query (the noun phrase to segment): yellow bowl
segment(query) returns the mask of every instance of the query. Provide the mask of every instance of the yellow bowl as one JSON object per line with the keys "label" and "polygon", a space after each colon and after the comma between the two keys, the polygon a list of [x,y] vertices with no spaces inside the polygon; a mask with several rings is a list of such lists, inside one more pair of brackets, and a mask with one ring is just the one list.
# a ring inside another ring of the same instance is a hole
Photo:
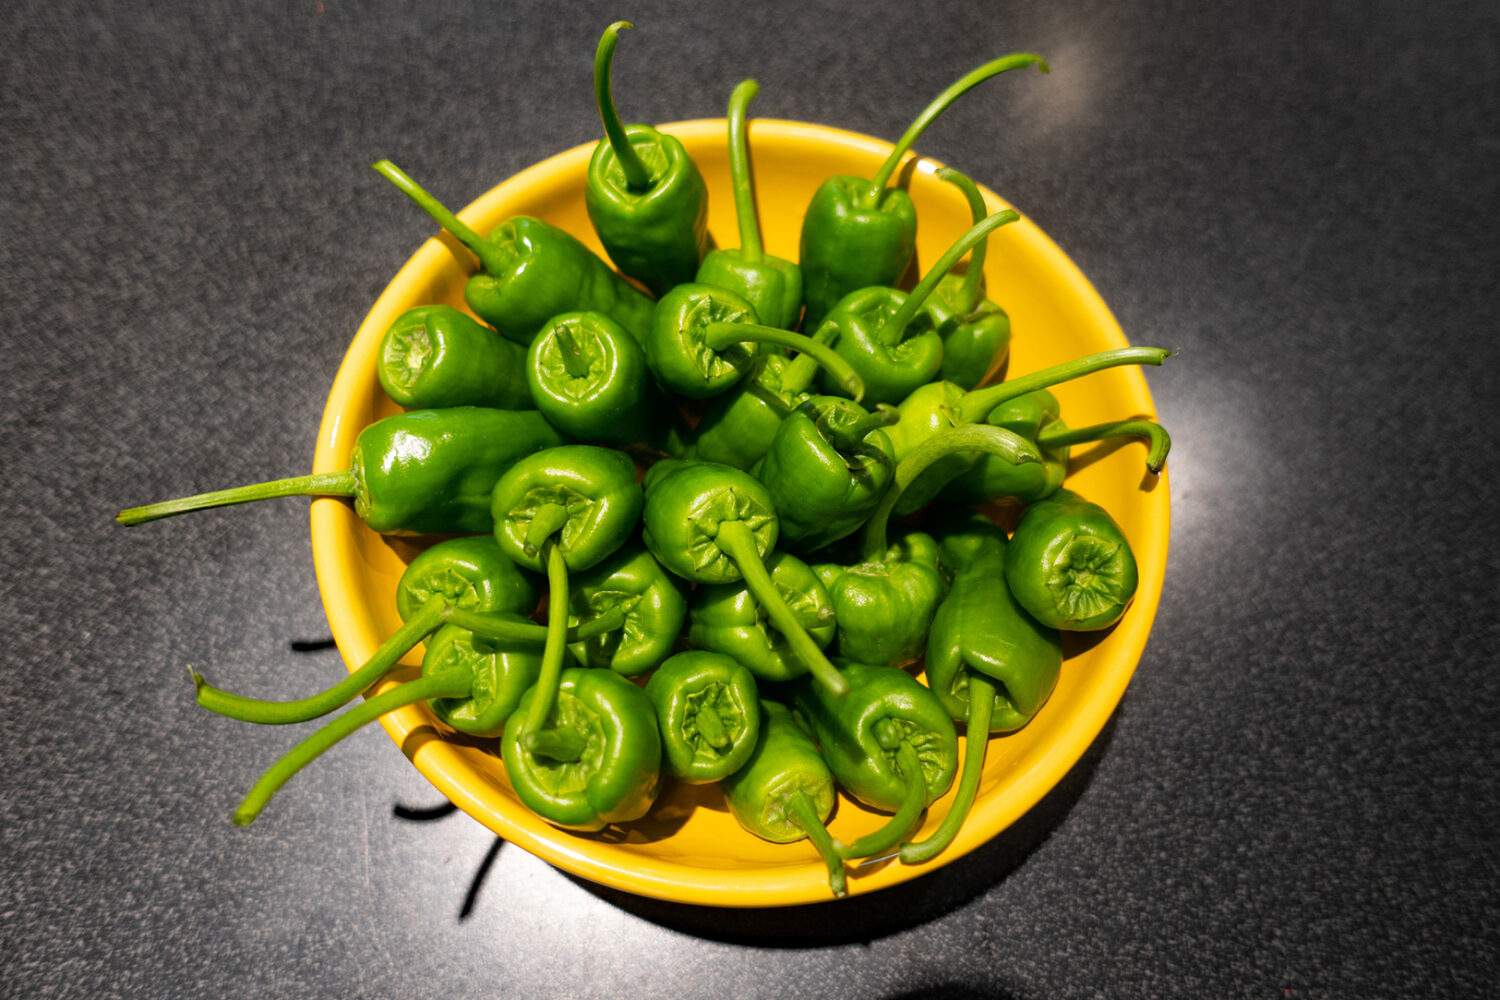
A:
{"label": "yellow bowl", "polygon": [[[830,899],[824,866],[810,844],[773,845],[739,829],[715,790],[668,783],[650,815],[624,829],[585,836],[558,830],[525,809],[514,796],[494,744],[452,737],[424,708],[413,707],[384,716],[385,729],[422,773],[455,804],[505,839],[573,874],[631,893],[688,903],[724,906],[780,906]],[[1078,450],[1068,484],[1108,509],[1125,530],[1140,565],[1139,593],[1122,622],[1096,640],[1071,644],[1054,694],[1027,728],[989,741],[982,785],[971,815],[951,848],[928,865],[877,864],[860,869],[848,881],[853,896],[917,877],[981,845],[1020,817],[1070,769],[1093,741],[1123,694],[1145,644],[1157,607],[1167,555],[1169,508],[1167,483],[1146,478],[1139,445]],[[1128,343],[1107,308],[1081,273],[1044,234],[1024,218],[990,237],[986,274],[990,296],[1009,311],[1014,331],[1009,376]],[[334,381],[319,434],[314,469],[321,473],[346,468],[357,432],[376,419],[400,411],[383,395],[374,373],[379,344],[388,325],[406,309],[431,302],[463,306],[462,286],[477,264],[456,242],[442,234],[424,244],[389,284],[362,323]],[[328,619],[346,664],[359,665],[400,625],[393,595],[399,576],[416,549],[409,541],[381,537],[366,528],[345,502],[322,498],[312,504],[312,539],[317,575]],[[816,186],[833,173],[871,176],[892,147],[885,142],[827,127],[772,120],[754,120],[748,130],[767,252],[796,260],[801,217]],[[567,151],[523,171],[482,196],[460,215],[481,234],[515,214],[531,214],[564,228],[602,254],[585,211],[583,192],[591,145]],[[940,163],[910,159],[901,175],[919,209],[918,260],[931,262],[970,225],[969,208],[957,189],[933,176]],[[1102,372],[1055,390],[1074,426],[1154,413],[1145,380],[1136,368]],[[709,226],[719,246],[738,246],[722,119],[662,126],[681,139],[701,168],[711,193]],[[849,841],[885,819],[843,798],[832,823],[833,834]],[[952,791],[928,810],[925,830],[941,821],[952,799]],[[389,212],[417,211],[392,190]],[[986,190],[991,211],[1010,206]]]}

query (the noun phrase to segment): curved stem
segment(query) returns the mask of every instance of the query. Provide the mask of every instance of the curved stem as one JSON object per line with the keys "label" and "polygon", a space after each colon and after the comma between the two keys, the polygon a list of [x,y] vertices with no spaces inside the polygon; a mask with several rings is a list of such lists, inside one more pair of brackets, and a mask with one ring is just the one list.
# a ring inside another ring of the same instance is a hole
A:
{"label": "curved stem", "polygon": [[566,507],[561,504],[548,502],[542,505],[537,509],[528,525],[522,547],[525,554],[530,557],[535,557],[543,542],[560,531],[567,522],[570,516]]}
{"label": "curved stem", "polygon": [[1034,446],[1009,430],[985,424],[970,424],[938,433],[924,440],[897,465],[892,484],[864,526],[861,549],[863,561],[874,561],[888,549],[888,520],[902,494],[919,475],[939,460],[959,452],[978,451],[996,455],[1013,465],[1040,461],[1040,456]]}
{"label": "curved stem", "polygon": [[526,732],[524,742],[527,750],[536,755],[560,763],[567,763],[579,760],[586,745],[586,739],[574,728],[553,728]]}
{"label": "curved stem", "polygon": [[738,84],[732,92],[728,107],[728,143],[730,171],[739,231],[741,259],[748,263],[760,262],[764,252],[756,214],[756,206],[750,169],[746,125],[747,107],[758,93],[758,83],[753,79],[746,79]]}
{"label": "curved stem", "polygon": [[1020,215],[1011,210],[1003,210],[981,220],[951,245],[907,296],[898,310],[884,326],[877,337],[880,342],[890,344],[899,342],[902,333],[940,281],[965,253],[979,245],[996,229],[1018,220]]}
{"label": "curved stem", "polygon": [[568,329],[566,324],[560,324],[554,329],[553,334],[561,360],[569,376],[582,379],[590,374],[590,366],[587,360],[583,358],[581,349],[577,339]]}
{"label": "curved stem", "polygon": [[847,883],[843,859],[839,856],[833,839],[819,816],[811,800],[804,792],[797,790],[792,793],[787,802],[787,809],[794,822],[801,827],[823,858],[828,871],[830,889],[835,897],[842,898],[847,896]]}
{"label": "curved stem", "polygon": [[[791,395],[807,391],[816,376],[820,366],[816,358],[809,354],[799,354],[783,369],[780,381],[781,389]],[[835,327],[825,324],[811,334],[811,338],[820,345],[830,345],[836,331]]]}
{"label": "curved stem", "polygon": [[257,780],[233,814],[232,820],[235,825],[247,825],[255,819],[275,792],[298,771],[342,739],[367,723],[391,711],[434,698],[467,696],[472,689],[472,677],[464,671],[454,671],[410,681],[373,698],[331,721],[290,750]]}
{"label": "curved stem", "polygon": [[549,588],[549,600],[547,634],[539,676],[533,691],[525,722],[529,741],[543,730],[556,700],[566,650],[567,612],[569,601],[568,571],[565,557],[555,539],[548,537],[544,542]]}
{"label": "curved stem", "polygon": [[306,475],[205,493],[122,510],[114,517],[117,522],[126,525],[136,525],[190,511],[227,506],[270,498],[292,496],[355,496],[357,487],[353,474],[349,469],[336,472]]}
{"label": "curved stem", "polygon": [[633,24],[621,20],[610,25],[603,34],[596,50],[593,79],[596,101],[607,139],[624,174],[628,189],[637,192],[647,190],[651,185],[650,171],[630,141],[619,118],[612,98],[610,76],[613,54],[617,44],[619,30],[633,28]]}
{"label": "curved stem", "polygon": [[1044,446],[1069,446],[1123,436],[1140,436],[1146,438],[1148,444],[1147,469],[1152,475],[1159,474],[1164,466],[1171,444],[1170,435],[1157,422],[1143,419],[1132,419],[1057,431],[1043,430],[1038,437],[1038,444]]}
{"label": "curved stem", "polygon": [[965,758],[955,798],[947,814],[935,832],[925,841],[903,843],[898,851],[902,864],[922,863],[938,855],[950,845],[970,812],[978,790],[987,748],[995,688],[990,678],[976,671],[970,671],[968,708],[965,723]]}
{"label": "curved stem", "polygon": [[849,684],[827,658],[823,651],[800,624],[766,571],[750,528],[741,521],[722,521],[719,526],[716,541],[720,548],[738,567],[748,590],[765,610],[773,625],[786,637],[795,655],[819,683],[836,696],[845,695]]}
{"label": "curved stem", "polygon": [[[449,623],[465,629],[483,638],[505,641],[521,641],[545,643],[549,627],[528,622],[521,623],[460,609],[452,608],[446,617]],[[616,607],[566,630],[566,640],[569,644],[588,640],[602,634],[622,628],[628,615],[620,608]]]}
{"label": "curved stem", "polygon": [[847,845],[835,843],[840,856],[846,859],[867,858],[890,849],[909,833],[918,820],[926,803],[926,784],[916,752],[908,740],[902,740],[897,750],[896,768],[905,785],[904,797],[898,809],[888,822],[878,829]]}
{"label": "curved stem", "polygon": [[[968,314],[976,309],[982,299],[983,272],[987,251],[987,238],[973,246],[967,270],[956,297],[952,304],[955,311],[961,315]],[[987,207],[982,195],[973,180],[956,170],[944,167],[936,172],[938,177],[957,186],[964,195],[971,210],[972,222],[977,224],[986,217]]]}
{"label": "curved stem", "polygon": [[908,127],[874,177],[869,194],[872,200],[877,200],[902,158],[929,124],[960,96],[979,83],[1007,70],[1038,65],[1044,73],[1050,70],[1043,57],[1025,53],[1019,53],[1005,56],[979,66],[953,83],[933,100]]}
{"label": "curved stem", "polygon": [[704,326],[704,342],[711,350],[720,351],[739,343],[770,343],[799,352],[800,357],[810,357],[815,364],[827,371],[856,402],[863,398],[864,386],[861,378],[848,361],[826,344],[814,338],[782,329],[758,324],[723,322],[710,322]]}
{"label": "curved stem", "polygon": [[1016,397],[1109,368],[1127,365],[1161,365],[1172,352],[1166,349],[1151,347],[1127,347],[1093,354],[964,394],[953,409],[953,420],[956,425],[983,421],[1000,404]]}
{"label": "curved stem", "polygon": [[877,404],[876,409],[851,424],[842,426],[823,420],[816,421],[817,428],[840,455],[847,455],[859,452],[867,435],[873,431],[897,423],[900,418],[899,410],[889,404]]}
{"label": "curved stem", "polygon": [[505,262],[496,258],[489,244],[472,229],[389,160],[379,160],[371,168],[390,181],[459,241],[477,257],[485,271],[492,274],[501,273],[505,268]]}

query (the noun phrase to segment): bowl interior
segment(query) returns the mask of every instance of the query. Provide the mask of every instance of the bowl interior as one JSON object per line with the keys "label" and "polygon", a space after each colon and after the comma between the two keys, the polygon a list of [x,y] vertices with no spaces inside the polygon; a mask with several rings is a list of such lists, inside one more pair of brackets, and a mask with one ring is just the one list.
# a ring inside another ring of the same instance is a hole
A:
{"label": "bowl interior", "polygon": [[[582,835],[558,830],[520,806],[509,786],[495,742],[455,738],[422,707],[387,714],[382,723],[405,754],[450,800],[498,834],[569,872],[622,890],[690,903],[732,906],[790,905],[829,899],[823,864],[810,844],[773,845],[740,830],[714,788],[693,788],[668,781],[650,815],[625,829]],[[989,741],[981,788],[972,813],[952,848],[926,866],[875,863],[851,870],[850,893],[859,894],[914,878],[977,847],[1021,816],[1079,759],[1117,704],[1141,654],[1155,613],[1165,568],[1169,514],[1167,482],[1146,476],[1139,444],[1076,447],[1067,485],[1108,509],[1127,534],[1139,562],[1140,586],[1134,604],[1116,628],[1069,644],[1059,683],[1049,701],[1027,728]],[[990,296],[1009,311],[1014,329],[1008,375],[1021,374],[1091,352],[1127,345],[1103,301],[1061,251],[1024,217],[990,237],[986,274]],[[468,252],[444,234],[425,243],[380,296],[354,338],[331,391],[317,444],[315,471],[346,468],[355,437],[370,421],[400,411],[379,388],[374,366],[383,331],[405,309],[434,302],[463,307],[462,286],[476,264]],[[395,584],[420,542],[379,536],[363,526],[346,502],[322,498],[312,504],[313,551],[320,588],[334,637],[347,663],[358,666],[400,625],[394,601]],[[769,253],[796,260],[801,216],[818,184],[835,173],[871,176],[892,147],[883,142],[830,128],[771,120],[753,120],[749,134],[764,242]],[[567,230],[601,253],[582,200],[590,146],[570,150],[524,171],[485,194],[460,215],[482,234],[513,214],[532,214]],[[931,262],[971,224],[967,204],[957,189],[933,176],[939,164],[910,158],[901,176],[919,208],[918,262]],[[1134,368],[1101,372],[1055,390],[1073,426],[1154,413],[1144,377]],[[709,228],[719,246],[738,246],[723,120],[668,124],[698,163],[710,189]],[[885,820],[844,798],[830,826],[835,836],[850,840]],[[951,802],[952,791],[928,810],[924,830],[936,828]],[[418,211],[392,190],[388,211]],[[403,661],[412,667],[388,684],[414,676],[420,650]],[[1009,206],[986,190],[992,211]]]}

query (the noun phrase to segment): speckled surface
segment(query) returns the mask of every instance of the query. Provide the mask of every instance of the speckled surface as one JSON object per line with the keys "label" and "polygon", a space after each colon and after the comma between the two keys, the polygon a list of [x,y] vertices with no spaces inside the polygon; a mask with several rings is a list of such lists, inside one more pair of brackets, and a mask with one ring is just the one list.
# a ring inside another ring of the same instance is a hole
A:
{"label": "speckled surface", "polygon": [[[11,996],[1261,997],[1482,995],[1500,972],[1496,790],[1500,545],[1491,517],[1500,465],[1487,408],[1497,395],[1500,18],[1492,4],[1031,3],[663,4],[93,4],[21,0],[6,7],[0,75],[0,453],[3,457],[0,730],[0,994]],[[588,58],[602,25],[620,16],[637,21],[615,83],[628,120],[715,117],[735,81],[753,73],[762,85],[757,114],[818,121],[890,138],[956,73],[1005,50],[1045,52],[1055,67],[957,105],[919,147],[975,175],[1029,213],[1094,282],[1133,340],[1181,346],[1181,357],[1148,378],[1173,438],[1173,551],[1155,632],[1126,698],[1095,746],[1050,798],[985,850],[904,887],[842,905],[779,912],[701,911],[622,896],[571,879],[452,812],[377,729],[353,737],[277,800],[274,821],[234,830],[227,810],[288,737],[195,712],[185,666],[210,667],[243,689],[286,698],[338,676],[311,568],[305,502],[275,503],[121,530],[109,518],[124,503],[303,470],[342,347],[381,287],[432,228],[366,167],[386,155],[462,203],[533,160],[596,137]]]}

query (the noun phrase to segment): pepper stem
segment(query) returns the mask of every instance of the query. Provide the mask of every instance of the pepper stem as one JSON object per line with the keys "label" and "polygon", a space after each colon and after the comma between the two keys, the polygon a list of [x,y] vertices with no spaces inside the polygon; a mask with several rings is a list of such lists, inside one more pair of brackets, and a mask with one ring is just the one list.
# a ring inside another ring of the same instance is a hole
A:
{"label": "pepper stem", "polygon": [[325,751],[364,725],[391,711],[429,699],[448,697],[463,697],[471,694],[472,678],[468,671],[456,670],[411,681],[374,697],[331,721],[305,739],[282,757],[257,780],[233,814],[232,822],[239,827],[253,822],[276,791],[296,773]]}
{"label": "pepper stem", "polygon": [[[780,383],[782,390],[793,395],[807,391],[819,371],[820,366],[816,358],[810,354],[802,353],[797,355],[783,371]],[[836,328],[829,325],[823,325],[811,335],[811,339],[821,345],[828,345],[835,335]]]}
{"label": "pepper stem", "polygon": [[590,372],[590,365],[583,357],[578,340],[568,328],[566,324],[560,324],[555,327],[553,334],[561,360],[569,376],[576,378],[586,378]]}
{"label": "pepper stem", "polygon": [[552,728],[525,732],[524,741],[527,750],[537,756],[543,757],[559,763],[570,763],[579,760],[586,745],[584,737],[573,728]]}
{"label": "pepper stem", "polygon": [[744,521],[720,521],[716,541],[720,548],[738,567],[748,590],[764,609],[774,625],[787,639],[798,661],[802,663],[819,683],[836,696],[843,696],[848,690],[848,683],[798,621],[764,567],[752,532]]}
{"label": "pepper stem", "polygon": [[544,728],[556,701],[566,649],[567,611],[569,604],[568,570],[565,557],[557,543],[550,535],[543,540],[549,587],[549,599],[547,633],[539,676],[533,691],[525,721],[526,741],[529,750],[532,741]]}
{"label": "pepper stem", "polygon": [[1171,444],[1170,435],[1157,422],[1143,419],[1133,419],[1062,430],[1044,430],[1038,436],[1038,444],[1045,447],[1069,446],[1123,436],[1140,436],[1146,438],[1148,443],[1147,470],[1154,475],[1159,474],[1164,466]]}
{"label": "pepper stem", "polygon": [[965,723],[965,757],[957,791],[947,814],[934,833],[924,841],[903,843],[898,850],[902,864],[922,863],[938,855],[950,845],[970,812],[978,791],[986,753],[995,691],[995,686],[988,677],[976,671],[969,671],[969,697]]}
{"label": "pepper stem", "polygon": [[549,502],[538,507],[528,525],[523,542],[523,552],[529,557],[535,557],[544,541],[560,531],[567,522],[570,515],[565,505]]}
{"label": "pepper stem", "polygon": [[489,243],[413,180],[391,161],[383,159],[372,165],[373,169],[390,181],[475,255],[486,273],[499,274],[505,270],[505,262],[497,257]]}
{"label": "pepper stem", "polygon": [[306,475],[205,493],[122,510],[114,517],[118,523],[131,526],[195,510],[227,506],[277,497],[296,496],[356,496],[358,486],[351,470]]}
{"label": "pepper stem", "polygon": [[713,351],[722,351],[736,344],[747,343],[769,343],[799,352],[800,357],[810,357],[815,364],[827,371],[857,403],[864,395],[864,384],[859,375],[845,359],[825,343],[812,337],[782,329],[759,324],[720,322],[710,322],[704,326],[704,343]]}
{"label": "pepper stem", "polygon": [[970,424],[940,432],[924,440],[897,464],[892,484],[865,524],[862,539],[862,557],[864,561],[874,561],[888,549],[888,521],[902,494],[921,473],[941,459],[959,452],[978,451],[996,455],[1013,465],[1040,461],[1040,456],[1034,446],[1009,430],[985,424]]}
{"label": "pepper stem", "polygon": [[[549,627],[528,623],[521,623],[452,607],[448,613],[448,622],[484,638],[505,641],[525,641],[545,644]],[[566,640],[569,644],[588,640],[623,627],[627,617],[621,608],[615,607],[566,631]]]}
{"label": "pepper stem", "polygon": [[916,824],[925,805],[927,788],[917,753],[909,741],[903,739],[897,748],[896,763],[897,772],[905,784],[903,799],[895,814],[883,826],[847,845],[836,843],[836,850],[841,857],[847,859],[867,858],[887,851],[907,835]]}
{"label": "pepper stem", "polygon": [[596,101],[607,139],[624,174],[628,189],[637,192],[647,190],[651,185],[650,170],[633,146],[619,118],[612,98],[610,78],[613,54],[617,44],[619,30],[634,28],[633,23],[619,20],[605,29],[596,49],[593,78]]}
{"label": "pepper stem", "polygon": [[1113,367],[1128,365],[1149,365],[1160,366],[1173,351],[1152,347],[1127,347],[1093,354],[964,394],[953,409],[953,422],[958,425],[983,421],[1000,404],[1022,395]]}
{"label": "pepper stem", "polygon": [[[978,307],[982,296],[983,272],[987,251],[987,238],[974,246],[971,252],[968,268],[952,305],[955,311],[961,315],[970,313]],[[972,222],[977,224],[985,218],[988,206],[974,181],[959,171],[947,167],[937,170],[937,177],[957,186],[964,195],[971,209]]]}
{"label": "pepper stem", "polygon": [[[877,404],[876,409],[850,424],[840,425],[830,420],[820,419],[814,422],[818,429],[840,455],[856,454],[861,450],[866,436],[873,431],[897,423],[900,418],[899,410],[889,404]],[[825,411],[825,417],[833,411]]]}
{"label": "pepper stem", "polygon": [[740,81],[731,94],[727,112],[729,164],[740,238],[740,258],[747,263],[760,262],[764,253],[756,212],[756,206],[750,169],[746,124],[747,107],[758,93],[758,84],[753,78]]}
{"label": "pepper stem", "polygon": [[973,226],[948,249],[905,298],[899,308],[883,327],[877,337],[880,342],[890,344],[899,342],[905,329],[943,277],[971,249],[982,244],[991,232],[1020,218],[1016,212],[1007,209],[986,217]]}
{"label": "pepper stem", "polygon": [[959,97],[978,84],[1002,72],[1035,64],[1044,72],[1049,72],[1048,64],[1042,57],[1025,53],[1018,53],[1005,56],[979,66],[953,83],[933,100],[910,125],[876,173],[869,192],[870,200],[877,200],[893,174],[898,164],[928,125]]}
{"label": "pepper stem", "polygon": [[833,839],[819,816],[810,798],[802,790],[795,790],[787,801],[787,809],[791,819],[803,830],[822,856],[828,871],[830,888],[836,898],[847,897],[847,883],[843,860],[838,854]]}

